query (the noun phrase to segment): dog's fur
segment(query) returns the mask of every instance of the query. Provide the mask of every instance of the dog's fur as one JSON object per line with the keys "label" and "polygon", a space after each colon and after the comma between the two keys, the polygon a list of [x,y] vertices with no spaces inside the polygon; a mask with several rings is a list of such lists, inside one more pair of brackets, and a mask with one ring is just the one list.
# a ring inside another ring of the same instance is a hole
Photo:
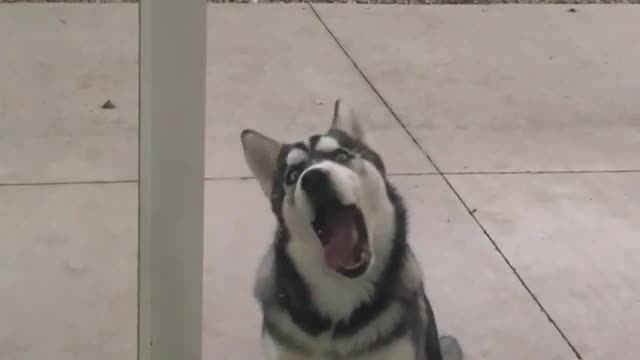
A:
{"label": "dog's fur", "polygon": [[[461,360],[462,353],[456,340],[451,337],[439,337],[434,314],[423,289],[420,267],[407,242],[407,213],[401,197],[387,179],[383,160],[367,144],[363,130],[350,109],[339,100],[335,103],[333,120],[327,133],[290,144],[282,144],[253,130],[243,130],[241,137],[246,161],[269,199],[278,224],[274,241],[259,267],[255,287],[255,295],[261,306],[263,317],[262,339],[268,360],[302,360],[306,359],[341,360],[367,359],[372,360]],[[302,189],[301,181],[313,168],[329,175],[331,186],[341,204],[355,204],[363,215],[371,256],[364,272],[356,277],[347,277],[328,266],[323,257],[323,245],[311,225],[315,218],[313,198]],[[337,161],[334,154],[337,150],[349,155]]]}

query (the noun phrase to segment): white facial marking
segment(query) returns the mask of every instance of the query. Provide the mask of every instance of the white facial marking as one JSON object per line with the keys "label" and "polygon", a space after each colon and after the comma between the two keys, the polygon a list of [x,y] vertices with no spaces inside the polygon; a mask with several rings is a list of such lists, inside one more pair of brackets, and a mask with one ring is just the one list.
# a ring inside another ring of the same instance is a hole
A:
{"label": "white facial marking", "polygon": [[333,151],[339,148],[340,146],[336,139],[333,138],[328,136],[322,136],[318,141],[315,146],[315,150],[328,153]]}
{"label": "white facial marking", "polygon": [[372,283],[383,269],[393,242],[392,238],[395,231],[395,225],[392,206],[387,195],[384,181],[377,169],[367,161],[360,173],[330,161],[323,161],[306,169],[321,168],[329,173],[338,197],[343,204],[356,204],[363,213],[368,231],[371,250],[370,268],[364,275],[355,279],[345,278],[326,265],[321,244],[311,225],[315,216],[313,207],[305,192],[297,185],[289,195],[295,198],[295,202],[284,202],[283,214],[293,240],[289,242],[287,250],[293,261],[309,285],[313,296],[313,301],[322,313],[334,319],[340,319],[349,315],[358,304],[371,296],[373,290]]}
{"label": "white facial marking", "polygon": [[[309,285],[313,301],[320,312],[333,319],[341,319],[349,315],[356,306],[370,297],[374,289],[373,284],[383,270],[392,247],[395,228],[394,208],[387,195],[384,179],[374,165],[365,159],[354,162],[355,167],[351,168],[329,161],[322,161],[311,166],[301,173],[300,179],[304,177],[305,172],[315,168],[321,168],[329,174],[339,201],[344,204],[355,204],[362,211],[368,232],[370,248],[370,264],[368,270],[360,277],[353,279],[342,276],[326,264],[323,247],[311,225],[315,217],[314,208],[307,195],[298,185],[290,188],[287,192],[283,206],[283,216],[292,240],[287,245],[287,252],[302,276]],[[330,151],[340,148],[337,139],[323,135],[316,144],[315,150]],[[299,149],[298,155],[287,154],[287,162],[296,160],[297,157],[309,157],[304,150]]]}
{"label": "white facial marking", "polygon": [[306,152],[300,149],[297,148],[293,148],[288,154],[286,160],[286,162],[288,166],[292,166],[296,165],[305,160],[307,156]]}

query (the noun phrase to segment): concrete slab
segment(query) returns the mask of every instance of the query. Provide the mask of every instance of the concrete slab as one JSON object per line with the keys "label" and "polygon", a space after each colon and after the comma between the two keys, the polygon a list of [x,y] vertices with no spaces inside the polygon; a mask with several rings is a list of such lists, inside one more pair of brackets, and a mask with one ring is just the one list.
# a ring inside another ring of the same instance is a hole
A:
{"label": "concrete slab", "polygon": [[357,110],[370,137],[371,144],[386,158],[391,173],[434,171],[421,153],[360,76],[307,6],[297,4],[293,5],[254,6],[210,5],[207,94],[208,99],[207,162],[209,175],[216,176],[248,175],[240,149],[239,134],[243,128],[251,127],[277,138],[289,141],[297,140],[314,132],[327,130],[331,118],[333,103],[336,97],[343,97]]}
{"label": "concrete slab", "polygon": [[[574,359],[573,355],[530,298],[440,178],[432,176],[420,177],[395,177],[394,181],[405,196],[412,214],[411,240],[423,265],[427,280],[427,286],[442,331],[459,337],[467,353],[467,359],[513,360],[525,354],[532,359]],[[245,360],[262,358],[257,338],[259,331],[259,317],[257,306],[249,295],[257,262],[271,239],[273,222],[270,218],[268,205],[255,182],[247,180],[242,182],[221,181],[209,183],[207,197],[205,271],[205,296],[204,355],[222,360]],[[222,209],[215,205],[221,203],[228,204]]]}
{"label": "concrete slab", "polygon": [[136,350],[137,284],[137,229],[136,186],[132,184],[0,187],[0,295],[0,316],[3,324],[0,328],[0,359],[94,359],[99,360],[134,359]]}
{"label": "concrete slab", "polygon": [[[9,50],[0,59],[0,130],[0,183],[110,180],[133,179],[137,176],[137,4],[86,5],[82,4],[2,4],[0,12],[0,45]],[[433,170],[391,115],[371,91],[305,4],[288,6],[210,6],[208,81],[207,177],[249,176],[240,151],[239,134],[244,127],[254,127],[273,136],[289,140],[312,131],[325,130],[330,120],[332,100],[341,95],[360,108],[373,144],[389,159],[391,172],[424,172]],[[108,99],[115,105],[115,109],[101,108]]]}
{"label": "concrete slab", "polygon": [[567,11],[568,6],[430,6],[426,7],[376,6],[337,6],[317,4],[315,8],[354,59],[444,171],[507,171],[640,169],[640,157],[634,155],[640,151],[640,105],[636,96],[640,91],[640,49],[632,45],[640,35],[640,6],[580,6],[575,14]]}
{"label": "concrete slab", "polygon": [[[0,45],[4,50],[0,60],[0,183],[73,181],[84,180],[117,180],[134,178],[137,173],[137,114],[138,110],[137,61],[137,6],[100,6],[81,4],[0,4]],[[116,105],[116,109],[101,109],[107,99]]]}
{"label": "concrete slab", "polygon": [[492,176],[451,176],[452,181],[470,206],[477,209],[476,215],[559,325],[573,342],[585,359],[614,359],[629,360],[636,359],[640,349],[640,322],[640,246],[637,239],[640,228],[638,224],[640,196],[636,186],[640,183],[640,173],[632,174],[600,174]]}

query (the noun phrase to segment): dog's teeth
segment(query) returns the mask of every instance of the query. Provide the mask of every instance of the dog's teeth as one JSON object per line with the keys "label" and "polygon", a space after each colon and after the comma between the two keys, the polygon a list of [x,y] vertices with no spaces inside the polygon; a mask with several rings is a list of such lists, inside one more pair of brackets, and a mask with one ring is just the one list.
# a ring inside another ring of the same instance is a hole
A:
{"label": "dog's teeth", "polygon": [[360,258],[360,261],[352,266],[348,266],[344,268],[348,270],[353,270],[359,268],[364,262],[368,260],[368,253],[364,251],[363,251]]}
{"label": "dog's teeth", "polygon": [[363,262],[364,261],[369,260],[370,256],[370,253],[366,251],[363,250],[361,254],[361,258]]}
{"label": "dog's teeth", "polygon": [[352,266],[346,267],[347,270],[353,270],[358,268],[362,263],[362,261],[361,261],[356,264]]}

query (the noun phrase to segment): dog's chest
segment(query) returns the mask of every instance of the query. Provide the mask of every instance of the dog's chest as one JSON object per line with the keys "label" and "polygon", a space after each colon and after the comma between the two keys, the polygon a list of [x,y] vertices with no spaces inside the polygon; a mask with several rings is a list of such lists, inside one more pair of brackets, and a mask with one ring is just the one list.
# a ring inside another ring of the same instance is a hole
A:
{"label": "dog's chest", "polygon": [[272,352],[286,355],[271,357],[270,360],[292,359],[337,360],[415,360],[415,354],[409,333],[396,338],[393,331],[403,324],[405,311],[401,303],[393,303],[365,326],[357,330],[350,335],[335,337],[335,328],[317,336],[311,336],[300,329],[285,312],[269,313],[269,320],[279,329],[279,333],[287,338],[288,342],[297,344],[305,349],[306,357],[300,357],[300,353],[293,354],[297,351],[289,351],[290,347],[283,345],[271,339],[268,332],[265,336],[267,352]]}
{"label": "dog's chest", "polygon": [[298,353],[292,352],[281,346],[267,335],[263,339],[267,357],[267,360],[416,360],[416,353],[414,345],[409,337],[400,338],[390,344],[386,345],[366,354],[357,356],[345,357],[325,355],[318,353],[307,355],[302,355]]}
{"label": "dog's chest", "polygon": [[374,352],[363,356],[354,358],[348,360],[416,360],[416,354],[413,343],[407,338],[401,338],[389,345],[381,348]]}

